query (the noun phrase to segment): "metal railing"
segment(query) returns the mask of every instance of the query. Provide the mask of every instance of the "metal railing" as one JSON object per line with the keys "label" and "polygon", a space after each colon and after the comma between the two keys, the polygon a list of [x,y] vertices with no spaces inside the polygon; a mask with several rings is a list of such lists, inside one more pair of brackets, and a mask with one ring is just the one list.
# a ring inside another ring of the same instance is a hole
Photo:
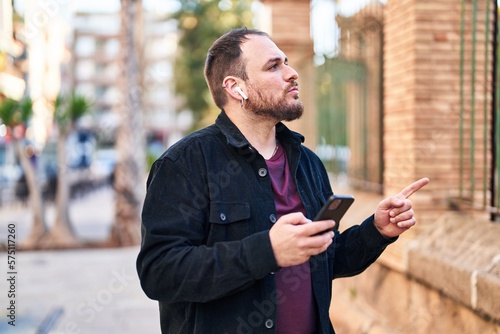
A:
{"label": "metal railing", "polygon": [[381,6],[376,6],[364,13],[362,24],[343,18],[341,25],[343,29],[341,33],[339,54],[333,58],[326,59],[324,64],[318,68],[317,96],[318,116],[318,153],[334,176],[346,179],[351,186],[364,190],[382,193],[384,163],[383,158],[383,96],[382,65],[383,39]]}
{"label": "metal railing", "polygon": [[[500,189],[499,185],[500,173],[500,130],[498,102],[500,98],[497,54],[496,50],[498,46],[497,7],[496,0],[481,1],[477,0],[469,1],[461,0],[460,35],[460,107],[459,140],[459,198],[474,209],[479,210],[487,210],[491,215],[492,220],[500,220]],[[482,33],[484,41],[479,41]],[[485,13],[482,19],[480,13]],[[485,52],[481,54],[481,48]],[[492,43],[492,34],[494,38]]]}

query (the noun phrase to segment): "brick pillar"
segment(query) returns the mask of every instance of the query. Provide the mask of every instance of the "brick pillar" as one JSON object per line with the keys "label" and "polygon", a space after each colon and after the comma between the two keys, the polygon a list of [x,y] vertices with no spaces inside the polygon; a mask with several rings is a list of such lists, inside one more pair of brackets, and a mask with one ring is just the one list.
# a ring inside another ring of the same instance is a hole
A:
{"label": "brick pillar", "polygon": [[[415,170],[417,158],[415,154],[416,110],[416,35],[417,25],[415,17],[416,0],[390,0],[387,5],[384,22],[384,161],[385,165],[384,176],[384,184],[385,194],[392,194],[422,175],[417,176]],[[425,174],[432,179],[431,175]]]}
{"label": "brick pillar", "polygon": [[[420,221],[432,223],[441,213],[449,208],[450,199],[457,195],[459,185],[459,134],[460,88],[461,1],[453,0],[389,0],[384,17],[384,160],[385,164],[384,183],[386,195],[394,194],[411,182],[422,177],[429,177],[432,183],[413,197]],[[477,137],[483,124],[484,84],[491,85],[491,70],[485,82],[484,72],[485,60],[485,17],[487,0],[478,0],[476,57],[475,70]],[[466,113],[471,110],[472,36],[472,2],[467,0],[464,46],[465,67],[464,72]],[[491,47],[490,43],[489,70],[492,65]],[[493,30],[491,26],[488,39],[493,39]],[[491,114],[491,101],[485,101]],[[476,146],[477,152],[482,152],[483,146]],[[477,145],[481,143],[483,139],[477,138]],[[479,173],[482,166],[477,166]]]}
{"label": "brick pillar", "polygon": [[305,145],[314,150],[317,142],[316,133],[317,126],[314,85],[315,77],[313,62],[313,43],[310,32],[310,0],[260,0],[265,7],[268,14],[268,21],[263,23],[265,27],[257,27],[269,33],[276,44],[287,56],[289,60],[289,64],[299,73],[299,78],[300,98],[304,105],[305,109],[304,114],[301,119],[287,124],[290,128],[303,134],[306,138]]}

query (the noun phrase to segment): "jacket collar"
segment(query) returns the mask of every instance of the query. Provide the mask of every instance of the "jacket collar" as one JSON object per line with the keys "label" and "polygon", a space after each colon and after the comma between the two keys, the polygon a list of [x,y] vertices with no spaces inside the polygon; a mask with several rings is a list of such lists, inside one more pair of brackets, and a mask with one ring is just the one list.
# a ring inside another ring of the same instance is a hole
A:
{"label": "jacket collar", "polygon": [[[227,115],[223,109],[215,121],[215,124],[220,130],[226,138],[228,144],[237,148],[246,148],[250,146],[250,143],[248,141],[237,127],[230,119]],[[289,143],[293,146],[300,146],[304,141],[304,136],[296,132],[292,131],[281,122],[276,125],[276,135],[278,139],[284,144]]]}

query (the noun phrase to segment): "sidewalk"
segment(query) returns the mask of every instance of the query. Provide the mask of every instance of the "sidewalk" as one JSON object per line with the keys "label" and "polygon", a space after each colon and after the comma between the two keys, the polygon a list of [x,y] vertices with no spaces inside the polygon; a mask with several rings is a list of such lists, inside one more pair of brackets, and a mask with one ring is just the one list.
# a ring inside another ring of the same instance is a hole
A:
{"label": "sidewalk", "polygon": [[[112,188],[108,186],[94,190],[82,197],[70,200],[69,213],[73,228],[79,239],[83,240],[102,241],[106,239],[110,228],[114,218],[114,194]],[[28,205],[24,207],[18,204],[0,207],[0,243],[5,243],[6,227],[9,223],[16,223],[16,240],[23,240],[28,234],[32,225],[32,215]],[[52,225],[55,219],[55,213],[53,204],[47,204],[45,210],[45,216],[48,227]]]}
{"label": "sidewalk", "polygon": [[[135,261],[139,247],[113,249],[87,249],[55,251],[18,251],[15,255],[15,275],[8,274],[10,270],[7,265],[7,252],[0,252],[0,310],[0,333],[24,334],[47,333],[57,334],[61,333],[112,333],[129,334],[136,333],[151,334],[160,333],[157,302],[148,299],[140,288],[135,268]],[[102,189],[71,202],[70,215],[76,232],[81,239],[97,241],[105,239],[112,223],[114,206],[112,190]],[[16,222],[16,239],[20,240],[28,234],[31,216],[27,208],[0,208],[0,239],[5,244],[8,223]],[[15,327],[9,325],[9,308],[12,302],[15,306]],[[12,291],[8,278],[15,282],[15,297],[8,297],[9,291]],[[53,210],[47,210],[47,217],[49,222]]]}

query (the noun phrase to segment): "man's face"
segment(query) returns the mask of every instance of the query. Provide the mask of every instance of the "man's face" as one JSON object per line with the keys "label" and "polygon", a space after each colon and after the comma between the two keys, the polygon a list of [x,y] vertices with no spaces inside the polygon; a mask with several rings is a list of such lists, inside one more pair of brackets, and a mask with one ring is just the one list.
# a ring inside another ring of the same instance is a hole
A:
{"label": "man's face", "polygon": [[246,64],[246,71],[249,79],[245,82],[248,98],[245,102],[245,109],[258,115],[278,121],[290,121],[299,118],[303,112],[303,106],[299,99],[299,93],[297,80],[298,76],[297,72],[289,66],[285,54],[268,38],[264,36],[250,35],[248,40],[244,42],[241,46]]}

